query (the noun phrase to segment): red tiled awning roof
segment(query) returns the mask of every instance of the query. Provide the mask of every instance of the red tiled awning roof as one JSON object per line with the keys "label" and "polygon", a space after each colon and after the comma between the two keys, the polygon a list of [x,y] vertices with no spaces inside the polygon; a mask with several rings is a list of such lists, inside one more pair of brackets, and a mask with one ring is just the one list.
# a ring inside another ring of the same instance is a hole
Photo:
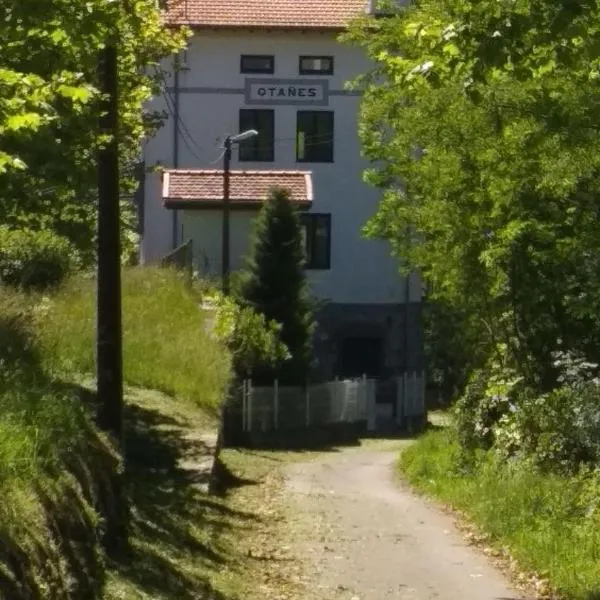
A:
{"label": "red tiled awning roof", "polygon": [[[290,192],[292,201],[299,206],[308,207],[313,202],[311,171],[257,170],[231,170],[230,175],[230,205],[235,208],[259,208],[268,195],[270,189],[276,187],[287,188]],[[184,170],[174,169],[163,171],[162,197],[164,206],[168,208],[198,209],[223,207],[223,170]]]}
{"label": "red tiled awning roof", "polygon": [[344,30],[351,20],[365,13],[368,5],[367,0],[168,0],[165,15],[165,22],[170,25],[186,25],[197,28],[264,28],[289,29]]}

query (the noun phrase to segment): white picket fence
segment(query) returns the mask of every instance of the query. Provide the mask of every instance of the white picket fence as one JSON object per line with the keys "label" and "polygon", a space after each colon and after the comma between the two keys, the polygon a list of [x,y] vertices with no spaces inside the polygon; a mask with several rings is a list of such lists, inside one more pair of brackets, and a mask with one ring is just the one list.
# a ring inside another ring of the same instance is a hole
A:
{"label": "white picket fence", "polygon": [[426,381],[424,372],[418,372],[414,371],[410,373],[405,373],[396,379],[396,423],[399,427],[411,429],[414,421],[425,418],[426,413],[425,396],[425,389]]}
{"label": "white picket fence", "polygon": [[354,423],[367,420],[368,413],[372,411],[375,395],[375,382],[364,377],[358,380],[341,380],[300,387],[280,386],[276,380],[272,386],[266,387],[253,386],[251,380],[244,381],[239,391],[240,397],[236,403],[241,410],[243,431],[268,431],[291,428],[310,427],[338,423]]}
{"label": "white picket fence", "polygon": [[301,387],[280,386],[276,380],[272,386],[255,386],[248,379],[237,389],[232,408],[241,419],[241,427],[244,432],[265,432],[286,429],[307,428],[340,423],[365,423],[367,431],[376,432],[379,422],[394,420],[397,427],[404,428],[425,416],[425,380],[424,373],[413,372],[397,377],[393,382],[393,394],[388,403],[377,404],[376,400],[379,382],[364,376],[359,379],[333,381]]}

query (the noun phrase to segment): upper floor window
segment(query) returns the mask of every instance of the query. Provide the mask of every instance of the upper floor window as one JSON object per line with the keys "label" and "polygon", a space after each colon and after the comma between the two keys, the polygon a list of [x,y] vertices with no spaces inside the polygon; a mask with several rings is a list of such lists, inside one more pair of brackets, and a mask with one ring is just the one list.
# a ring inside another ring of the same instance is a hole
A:
{"label": "upper floor window", "polygon": [[274,74],[274,56],[270,55],[241,55],[241,64],[240,69],[241,73],[256,74]]}
{"label": "upper floor window", "polygon": [[239,131],[246,131],[254,128],[259,134],[239,143],[239,161],[258,161],[269,162],[274,160],[274,111],[270,109],[240,109],[239,114]]}
{"label": "upper floor window", "polygon": [[297,116],[297,162],[333,162],[334,138],[334,115],[333,111],[298,111]]}
{"label": "upper floor window", "polygon": [[332,75],[334,71],[334,60],[332,56],[299,56],[299,74],[304,75]]}

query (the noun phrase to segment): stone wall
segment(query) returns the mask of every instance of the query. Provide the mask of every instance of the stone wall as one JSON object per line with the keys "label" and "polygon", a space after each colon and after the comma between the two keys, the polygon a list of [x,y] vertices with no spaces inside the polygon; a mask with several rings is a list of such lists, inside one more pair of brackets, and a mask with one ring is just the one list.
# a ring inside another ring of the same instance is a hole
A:
{"label": "stone wall", "polygon": [[350,337],[377,337],[382,340],[383,350],[383,359],[382,378],[390,377],[408,370],[423,370],[423,362],[421,308],[421,303],[399,304],[347,304],[329,303],[322,307],[317,314],[318,325],[315,334],[315,352],[318,363],[318,377],[328,379],[340,375],[340,351],[344,339]]}

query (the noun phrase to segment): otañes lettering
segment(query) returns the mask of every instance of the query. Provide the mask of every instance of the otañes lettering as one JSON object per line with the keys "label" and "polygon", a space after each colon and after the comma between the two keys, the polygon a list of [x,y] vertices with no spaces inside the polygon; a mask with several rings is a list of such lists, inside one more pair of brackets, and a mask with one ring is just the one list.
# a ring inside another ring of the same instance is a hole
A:
{"label": "ota\u00f1es lettering", "polygon": [[280,86],[278,87],[258,87],[256,92],[259,97],[268,98],[294,98],[298,97],[303,98],[316,98],[318,94],[318,89],[314,87],[288,86]]}

